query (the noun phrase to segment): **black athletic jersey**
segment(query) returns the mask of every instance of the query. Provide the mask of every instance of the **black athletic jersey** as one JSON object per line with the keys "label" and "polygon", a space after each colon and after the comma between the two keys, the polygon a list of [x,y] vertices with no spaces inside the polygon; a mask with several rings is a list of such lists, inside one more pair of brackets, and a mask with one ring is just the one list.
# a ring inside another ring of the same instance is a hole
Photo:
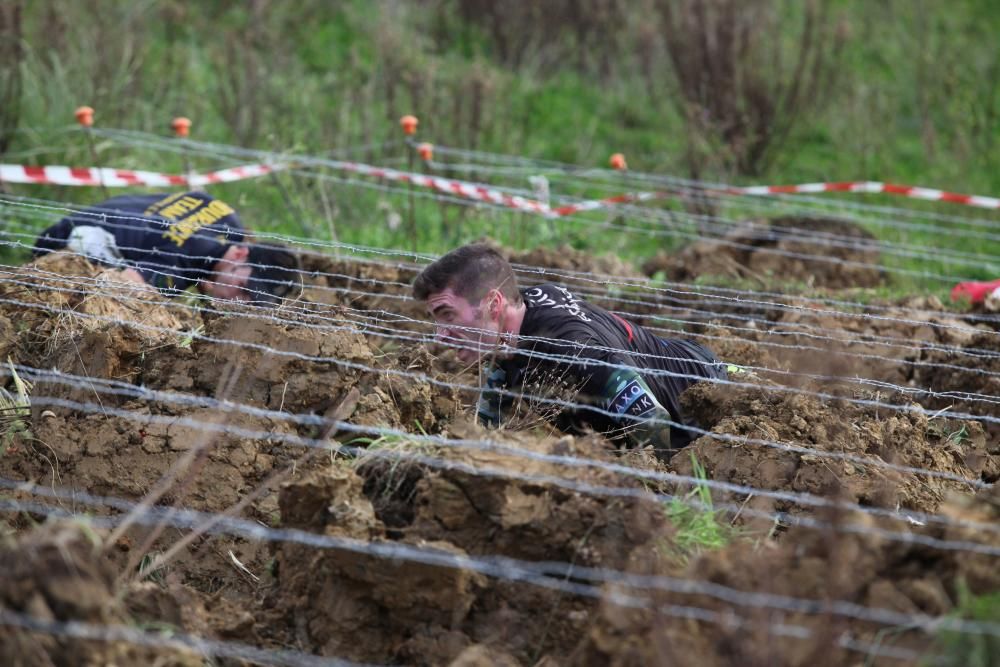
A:
{"label": "black athletic jersey", "polygon": [[64,249],[74,227],[98,227],[113,235],[118,251],[127,264],[137,270],[148,284],[169,292],[185,289],[203,279],[210,277],[213,267],[230,245],[244,241],[245,230],[236,213],[229,205],[202,192],[183,192],[175,194],[129,195],[112,198],[94,207],[74,213],[48,229],[36,240],[35,254]]}
{"label": "black athletic jersey", "polygon": [[[587,427],[612,435],[665,409],[674,425],[669,433],[672,448],[682,447],[699,435],[676,425],[689,423],[682,414],[678,397],[688,387],[702,378],[725,378],[725,368],[707,348],[688,340],[661,339],[642,327],[576,297],[566,288],[551,283],[520,289],[527,309],[519,332],[518,353],[498,362],[490,374],[488,385],[492,388],[518,389],[527,394],[542,394],[593,406],[612,414],[606,415],[586,408],[564,409],[553,420],[563,430],[578,432]],[[480,406],[480,417],[487,422],[499,422],[502,405],[488,389]],[[621,365],[627,368],[614,368],[605,364]],[[650,375],[650,369],[664,372]],[[544,408],[551,415],[555,410]]]}

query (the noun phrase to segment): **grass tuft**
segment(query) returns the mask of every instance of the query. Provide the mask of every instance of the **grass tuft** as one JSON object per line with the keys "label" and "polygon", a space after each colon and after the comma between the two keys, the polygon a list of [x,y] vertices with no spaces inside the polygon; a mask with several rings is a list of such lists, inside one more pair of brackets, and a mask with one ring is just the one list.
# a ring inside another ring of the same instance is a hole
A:
{"label": "grass tuft", "polygon": [[33,385],[19,376],[12,362],[8,357],[8,363],[14,386],[14,394],[0,387],[0,454],[4,453],[15,440],[21,438],[33,439],[30,427],[30,393]]}
{"label": "grass tuft", "polygon": [[[667,504],[666,512],[669,519],[675,527],[674,547],[677,560],[684,562],[704,551],[722,548],[730,542],[735,530],[721,519],[722,510],[715,509],[709,487],[703,483],[697,483],[694,488],[682,498],[675,498]],[[707,472],[692,451],[691,456],[694,476],[702,482],[707,481]]]}
{"label": "grass tuft", "polygon": [[[989,667],[1000,663],[1000,637],[985,633],[973,633],[944,629],[937,635],[938,657],[933,664],[951,667]],[[958,587],[959,604],[951,616],[955,619],[992,623],[1000,622],[1000,591],[984,595],[974,595],[962,581]]]}

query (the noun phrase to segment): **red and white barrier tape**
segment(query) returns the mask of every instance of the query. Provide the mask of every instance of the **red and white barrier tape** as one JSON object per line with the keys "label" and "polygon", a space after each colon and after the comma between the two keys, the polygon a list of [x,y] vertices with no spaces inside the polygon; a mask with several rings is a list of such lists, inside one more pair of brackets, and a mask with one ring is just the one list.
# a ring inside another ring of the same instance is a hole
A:
{"label": "red and white barrier tape", "polygon": [[[253,178],[293,167],[292,163],[248,165],[199,174],[179,175],[145,171],[108,168],[73,168],[62,166],[29,166],[0,164],[0,182],[109,187],[142,186],[162,187],[175,186],[195,187]],[[645,192],[629,193],[552,208],[545,203],[507,193],[482,184],[372,166],[360,163],[324,161],[321,166],[339,170],[428,188],[473,200],[486,202],[548,217],[562,217],[585,211],[601,209],[615,204],[637,202],[678,196],[680,192]],[[793,185],[736,187],[721,189],[704,189],[705,194],[756,195],[835,192],[878,193],[892,194],[932,201],[940,201],[1000,210],[1000,198],[961,194],[933,189],[876,182],[831,182]]]}
{"label": "red and white barrier tape", "polygon": [[323,165],[346,171],[393,181],[405,182],[474,200],[501,205],[518,210],[549,216],[553,216],[553,211],[544,203],[518,196],[508,194],[482,184],[443,178],[350,162],[327,162]]}
{"label": "red and white barrier tape", "polygon": [[179,175],[137,170],[127,170],[111,168],[74,168],[62,166],[29,166],[0,164],[0,182],[62,185],[73,186],[96,186],[113,187],[142,186],[163,187],[176,186],[197,187],[211,184],[232,182],[261,176],[291,166],[286,164],[265,165],[261,164],[241,166],[199,174]]}
{"label": "red and white barrier tape", "polygon": [[[0,182],[84,186],[101,186],[110,187],[143,186],[163,187],[174,186],[195,187],[256,177],[293,166],[292,164],[248,165],[201,174],[179,175],[144,171],[107,168],[73,168],[62,166],[28,166],[0,164]],[[543,203],[503,192],[484,185],[350,162],[323,162],[322,166],[339,170],[433,189],[473,200],[482,201],[536,214],[552,215],[552,211]]]}
{"label": "red and white barrier tape", "polygon": [[735,194],[758,195],[797,193],[847,192],[893,194],[931,201],[940,201],[993,209],[1000,209],[1000,198],[954,193],[935,189],[878,182],[867,181],[865,182],[844,182],[812,183],[796,185],[770,186],[756,186],[728,189],[727,192]]}
{"label": "red and white barrier tape", "polygon": [[[812,183],[793,185],[733,187],[722,189],[707,188],[702,190],[706,195],[722,194],[755,196],[779,194],[839,192],[892,194],[930,201],[939,201],[991,209],[1000,209],[1000,198],[954,193],[935,189],[878,182],[864,181],[866,182],[844,182]],[[629,193],[601,199],[581,202],[553,209],[554,213],[560,217],[584,211],[600,209],[616,203],[627,203],[680,196],[680,192],[647,192]]]}

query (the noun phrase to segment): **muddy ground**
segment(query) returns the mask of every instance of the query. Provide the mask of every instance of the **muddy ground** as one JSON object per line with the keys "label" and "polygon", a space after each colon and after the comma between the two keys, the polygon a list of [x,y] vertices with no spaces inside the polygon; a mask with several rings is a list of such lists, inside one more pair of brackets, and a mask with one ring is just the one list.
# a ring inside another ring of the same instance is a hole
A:
{"label": "muddy ground", "polygon": [[[890,664],[914,662],[866,654],[865,641],[916,652],[934,649],[934,637],[920,630],[884,632],[885,625],[843,616],[821,605],[807,612],[723,600],[704,591],[626,582],[623,573],[720,584],[741,591],[849,602],[901,613],[947,614],[955,608],[962,584],[981,594],[1000,589],[995,556],[933,545],[975,542],[985,551],[999,548],[997,493],[956,479],[990,484],[1000,476],[1000,443],[987,421],[936,417],[943,406],[996,419],[1000,411],[977,395],[994,396],[996,335],[926,299],[884,304],[880,320],[834,316],[820,300],[811,311],[785,308],[793,299],[742,309],[731,300],[662,293],[619,302],[594,277],[566,277],[565,270],[640,279],[640,272],[614,259],[597,260],[564,249],[511,256],[514,262],[550,269],[528,280],[560,280],[674,336],[673,320],[704,314],[683,328],[728,361],[754,368],[735,386],[696,386],[683,400],[710,433],[664,464],[649,452],[624,452],[600,436],[561,436],[538,420],[507,431],[484,431],[468,419],[475,392],[447,384],[478,385],[475,374],[411,337],[426,330],[419,307],[404,297],[415,268],[407,264],[309,256],[303,289],[296,301],[265,315],[239,306],[200,308],[141,290],[123,295],[112,276],[76,258],[51,256],[0,279],[0,353],[17,363],[63,375],[35,374],[29,431],[7,432],[0,458],[0,477],[34,485],[2,492],[6,501],[43,502],[39,488],[71,489],[138,502],[170,475],[154,504],[233,514],[263,526],[306,531],[342,544],[339,549],[294,541],[264,542],[227,534],[198,536],[155,572],[142,571],[190,531],[137,525],[113,534],[122,512],[73,497],[47,503],[113,523],[84,527],[80,519],[39,525],[45,514],[26,510],[6,514],[7,539],[0,553],[0,609],[45,619],[188,632],[269,649],[287,649],[363,662],[443,665]],[[202,664],[185,649],[59,638],[7,628],[0,636],[9,664]],[[668,511],[670,494],[689,498],[690,486],[671,481],[669,473],[692,475],[696,459],[712,481],[734,485],[712,492],[720,523],[734,526],[726,547],[688,551]],[[966,523],[899,520],[899,510],[944,514]],[[564,570],[523,572],[498,556],[526,563],[564,563]],[[342,548],[345,543],[394,550],[395,557]],[[439,564],[468,558],[483,566],[478,571]],[[796,503],[787,493],[812,494],[815,504]],[[592,575],[613,570],[612,585]],[[386,427],[419,437],[384,435]],[[853,503],[875,513],[843,509]]]}
{"label": "muddy ground", "polygon": [[878,265],[880,259],[876,237],[852,223],[836,219],[818,218],[782,217],[749,221],[738,225],[722,237],[692,243],[677,253],[660,253],[643,264],[642,270],[647,275],[661,274],[669,280],[692,281],[702,277],[723,277],[755,282],[762,286],[776,283],[804,284],[810,287],[873,287],[882,283],[885,277]]}

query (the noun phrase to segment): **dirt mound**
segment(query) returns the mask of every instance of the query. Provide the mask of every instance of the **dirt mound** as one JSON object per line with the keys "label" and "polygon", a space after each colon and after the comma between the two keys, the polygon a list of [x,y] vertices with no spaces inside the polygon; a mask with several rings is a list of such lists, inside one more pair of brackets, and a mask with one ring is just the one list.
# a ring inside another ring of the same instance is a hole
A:
{"label": "dirt mound", "polygon": [[[926,360],[943,365],[919,367],[914,374],[914,383],[935,393],[925,397],[927,405],[938,408],[948,407],[954,410],[973,414],[1000,417],[1000,361],[1000,335],[992,332],[980,334],[963,342],[970,353],[960,356],[943,351],[931,351]],[[1000,425],[987,422],[986,427],[995,433],[1000,432]]]}
{"label": "dirt mound", "polygon": [[[539,462],[506,453],[456,448],[422,450],[444,459],[448,468],[420,468],[418,464],[399,463],[417,479],[406,484],[367,484],[358,473],[406,475],[400,469],[335,467],[282,489],[282,523],[330,535],[369,540],[381,545],[417,545],[455,556],[483,554],[541,561],[565,561],[587,566],[623,567],[631,551],[670,536],[658,504],[636,498],[601,498],[530,481],[532,477],[558,475],[584,484],[636,486],[611,474]],[[567,657],[577,641],[593,602],[451,568],[334,550],[323,551],[286,543],[279,548],[275,613],[312,651],[357,660],[443,664],[474,644],[487,644],[529,664],[543,655]],[[550,438],[543,440],[512,434],[501,439],[504,444],[531,453],[609,457],[601,439]],[[386,492],[410,506],[409,520],[402,526],[398,505],[387,515]],[[466,468],[493,469],[499,474],[484,477],[465,472]],[[470,437],[486,435],[470,425],[453,435]],[[398,447],[419,447],[414,443],[399,443]]]}
{"label": "dirt mound", "polygon": [[[306,277],[307,286],[301,298],[305,303],[345,306],[354,310],[379,311],[404,316],[421,321],[427,319],[424,306],[412,300],[411,283],[419,271],[419,266],[400,262],[396,264],[378,261],[356,261],[309,254],[303,257],[303,268],[311,274]],[[404,328],[420,328],[404,322],[398,322]]]}
{"label": "dirt mound", "polygon": [[[0,547],[0,610],[31,617],[44,624],[74,622],[131,630],[135,620],[119,596],[115,586],[116,572],[110,563],[95,552],[96,545],[78,525],[53,524],[44,526]],[[0,650],[7,665],[52,665],[69,667],[75,665],[157,665],[180,667],[198,667],[204,663],[198,653],[169,648],[146,647],[124,641],[98,641],[59,636],[44,632],[33,632],[4,624],[0,629]]]}
{"label": "dirt mound", "polygon": [[[556,248],[537,248],[527,251],[503,251],[509,262],[526,266],[531,270],[540,269],[554,269],[562,271],[606,275],[621,278],[642,278],[642,274],[629,263],[617,257],[609,255],[594,255],[575,249],[568,245],[564,244]],[[544,278],[544,270],[536,282],[552,280]],[[564,282],[572,279],[560,278],[554,282]]]}
{"label": "dirt mound", "polygon": [[[126,323],[145,324],[149,327],[176,330],[186,324],[181,312],[170,308],[165,298],[155,289],[127,281],[119,277],[118,272],[92,264],[80,256],[70,253],[53,253],[41,257],[14,272],[9,281],[5,279],[2,289],[4,296],[47,307],[35,310],[42,317],[49,315],[80,315],[79,326],[85,329],[99,329],[110,321]],[[56,309],[71,310],[71,313],[55,312]]]}
{"label": "dirt mound", "polygon": [[[184,400],[159,402],[137,399],[134,391],[108,393],[102,386],[56,379],[37,383],[35,393],[46,398],[66,398],[95,406],[90,411],[52,406],[43,419],[44,401],[33,412],[37,443],[2,461],[2,468],[33,480],[70,475],[88,489],[138,499],[184,452],[206,446],[210,453],[188,499],[197,509],[220,510],[234,502],[278,462],[289,460],[303,451],[274,440],[274,436],[313,436],[317,433],[288,421],[236,411],[221,415],[207,404],[198,405],[199,397],[228,400],[268,410],[321,415],[342,404],[352,387],[363,391],[349,413],[339,415],[360,424],[400,425],[404,417],[434,428],[439,415],[451,408],[443,398],[433,401],[428,387],[359,368],[375,364],[372,350],[362,335],[345,332],[326,335],[309,327],[241,317],[238,307],[230,314],[206,314],[200,338],[183,339],[180,335],[156,342],[143,337],[140,330],[122,325],[120,332],[82,331],[69,347],[59,345],[50,359],[60,370],[95,379],[131,382],[153,390],[185,391]],[[109,407],[125,410],[128,416],[104,413]],[[261,434],[247,438],[238,434],[246,432]]]}
{"label": "dirt mound", "polygon": [[[798,282],[810,287],[871,287],[883,283],[883,271],[877,267],[880,257],[875,237],[855,224],[837,219],[782,217],[745,223],[718,240],[697,241],[675,254],[660,253],[643,265],[642,270],[648,277],[662,273],[668,280],[688,282],[704,276],[756,281],[763,285]],[[816,257],[824,257],[835,261],[821,261]]]}
{"label": "dirt mound", "polygon": [[[511,558],[714,581],[738,588],[941,614],[953,609],[957,576],[986,591],[997,589],[994,560],[967,550],[948,552],[861,535],[757,523],[753,509],[827,521],[871,522],[869,516],[833,516],[780,499],[715,496],[744,506],[731,546],[682,566],[674,556],[676,535],[663,503],[637,491],[687,492],[598,469],[538,460],[541,455],[575,456],[663,471],[663,466],[644,451],[617,453],[600,437],[558,437],[530,424],[521,431],[486,432],[463,421],[475,396],[413,375],[454,382],[453,368],[418,345],[363,334],[373,320],[358,321],[350,308],[362,308],[385,321],[413,303],[390,298],[407,294],[412,269],[328,258],[309,263],[316,283],[276,316],[252,317],[239,305],[192,311],[171,303],[92,296],[71,303],[76,312],[93,312],[85,299],[138,309],[117,325],[87,327],[66,313],[9,305],[0,308],[0,344],[18,360],[87,377],[70,388],[53,379],[38,379],[33,397],[64,397],[90,404],[90,409],[33,405],[30,433],[0,454],[0,476],[137,500],[180,459],[205,443],[206,452],[157,503],[213,511],[228,509],[278,471],[292,470],[280,492],[264,493],[241,514],[262,524],[357,540],[358,551],[214,536],[199,538],[169,566],[164,579],[116,593],[126,601],[92,622],[159,622],[264,646],[293,646],[322,655],[366,661],[465,665],[648,664],[667,659],[706,664],[804,664],[822,651],[849,660],[831,647],[846,629],[826,616],[786,613],[782,620],[803,625],[815,636],[807,642],[773,640],[762,627],[777,617],[703,596],[657,593],[652,603],[693,606],[724,615],[721,625],[652,612],[410,557],[398,550],[417,547],[446,558]],[[969,500],[944,502],[950,491],[969,494],[965,484],[816,455],[827,451],[991,481],[1000,475],[1000,451],[979,424],[771,391],[771,385],[740,388],[701,384],[683,399],[705,427],[738,440],[724,443],[702,437],[672,461],[673,470],[692,475],[692,452],[713,479],[786,492],[806,492],[880,508],[934,510],[996,523],[996,515]],[[982,332],[944,316],[890,310],[879,320],[826,317],[819,302],[811,312],[761,305],[775,324],[752,329],[722,306],[713,325],[696,330],[723,336],[709,343],[725,361],[799,372],[834,373],[929,385],[929,377],[891,364],[892,358],[965,363],[933,385],[996,394],[972,365],[912,345],[888,346],[878,336],[988,348]],[[131,529],[103,565],[81,564],[81,586],[90,590],[92,578],[134,571],[138,560],[175,544],[179,534],[171,530],[141,554],[147,531]],[[927,396],[861,393],[856,385],[770,373],[759,381],[902,404]],[[335,417],[363,431],[333,430],[331,451],[298,466],[305,449],[283,439],[321,437],[325,429],[283,417]],[[943,539],[992,544],[992,539],[953,527],[886,524],[884,528]],[[833,339],[821,345],[885,355],[889,362],[848,362],[804,345],[819,345],[813,331],[799,325],[816,325]],[[628,271],[558,255],[526,258],[573,270]],[[372,426],[441,435],[445,443],[381,435]],[[158,338],[143,334],[146,316],[174,318]],[[31,290],[15,298],[45,305],[67,293]],[[752,444],[754,438],[807,446],[811,452],[783,451]],[[575,571],[549,580],[566,586],[593,583]],[[853,637],[873,640],[875,626],[847,625]],[[181,400],[142,398],[145,390],[181,392]],[[87,263],[63,258],[62,271],[94,272]],[[238,413],[212,407],[216,398],[248,406]],[[484,438],[520,452],[467,446]],[[749,618],[741,629],[724,620],[736,612]],[[913,301],[900,305],[937,311],[941,304]],[[838,569],[843,562],[863,571],[852,580]],[[906,636],[899,645],[922,649],[928,644]],[[151,664],[156,660],[125,657],[116,664]],[[116,381],[120,393],[106,393],[102,381]],[[19,609],[9,598],[2,584],[0,603]],[[34,561],[38,573],[54,569]],[[43,650],[64,650],[50,641]]]}
{"label": "dirt mound", "polygon": [[[951,474],[970,479],[991,482],[1000,477],[1000,450],[987,437],[980,422],[934,419],[903,396],[861,395],[865,400],[878,400],[914,409],[904,412],[843,401],[824,401],[806,394],[773,391],[772,386],[739,387],[701,383],[691,388],[682,398],[686,411],[706,429],[732,438],[725,442],[706,436],[696,440],[689,448],[713,479],[764,489],[790,491],[837,498],[867,506],[935,511],[948,491],[968,492],[968,486],[959,482],[803,452],[793,452],[739,440],[749,438],[804,447],[817,453],[828,452]],[[759,497],[752,500],[751,506],[768,511],[802,511],[788,502]],[[684,451],[671,461],[679,473],[693,474],[691,459]]]}
{"label": "dirt mound", "polygon": [[[673,317],[692,318],[691,331],[708,336],[699,340],[728,362],[788,371],[768,375],[777,382],[798,386],[810,380],[805,375],[856,377],[907,387],[940,385],[929,380],[942,371],[932,364],[953,363],[961,357],[939,349],[948,346],[974,347],[973,340],[990,329],[982,324],[971,324],[945,312],[940,301],[934,296],[908,298],[892,302],[878,302],[879,310],[840,310],[819,300],[799,299],[790,300],[774,299],[748,304],[739,298],[690,300],[692,310],[671,313]],[[913,394],[923,405],[932,405],[925,396]],[[663,331],[662,335],[671,336],[679,333]],[[951,384],[952,388],[960,389],[962,384]]]}
{"label": "dirt mound", "polygon": [[[52,253],[13,271],[11,279],[0,282],[0,317],[0,350],[18,363],[91,378],[140,383],[146,354],[152,351],[178,348],[190,344],[190,332],[203,327],[202,313],[177,301],[171,301],[152,288],[122,281],[115,271],[98,267],[72,253]],[[94,389],[83,386],[71,386],[64,382],[38,382],[35,392],[47,397],[82,402],[94,401]],[[123,402],[112,398],[110,404]]]}
{"label": "dirt mound", "polygon": [[[873,651],[902,649],[923,657],[935,648],[932,634],[904,626],[887,631],[885,626],[829,612],[820,601],[811,613],[777,610],[761,597],[741,604],[725,603],[716,595],[655,593],[652,609],[626,610],[606,602],[596,616],[574,664],[584,665],[695,664],[713,665],[780,664],[796,667],[817,664],[883,664]],[[964,582],[979,595],[1000,590],[1000,579],[991,557],[885,540],[872,534],[821,532],[792,529],[782,542],[762,545],[744,541],[692,561],[683,575],[747,593],[772,594],[786,599],[839,600],[892,613],[942,615],[953,612],[960,598],[955,582]],[[1000,515],[996,498],[982,497],[978,502],[953,503],[943,509],[950,514],[995,524]],[[966,528],[940,526],[921,530],[933,539],[964,540],[979,534],[977,541],[995,546],[1000,544],[1000,535]],[[880,527],[862,515],[827,517],[835,524],[852,523],[862,529]],[[662,573],[662,564],[652,561],[637,570],[644,574]],[[700,610],[699,620],[677,616],[682,610]],[[842,645],[844,639],[855,642],[856,651]],[[788,630],[774,635],[777,621]],[[901,664],[895,659],[884,664]]]}
{"label": "dirt mound", "polygon": [[[37,379],[33,394],[31,437],[20,438],[0,456],[0,475],[138,501],[183,458],[196,450],[204,450],[158,502],[214,512],[226,510],[255,490],[271,475],[292,464],[308,450],[287,440],[320,436],[319,426],[244,411],[218,410],[209,402],[219,399],[288,415],[327,416],[362,426],[406,428],[434,433],[461,407],[458,392],[394,373],[405,359],[405,371],[434,373],[433,360],[423,350],[397,350],[392,358],[383,357],[360,332],[316,328],[323,318],[291,311],[282,313],[284,320],[247,316],[247,308],[236,303],[198,312],[198,327],[151,336],[139,325],[151,322],[178,326],[187,310],[178,302],[150,302],[151,312],[144,311],[146,300],[132,301],[116,292],[105,303],[125,305],[136,319],[91,328],[60,312],[23,308],[33,327],[12,342],[16,360],[80,376]],[[227,538],[196,542],[196,549],[177,561],[183,583],[204,592],[215,592],[222,586],[228,601],[254,594],[258,586],[234,570],[228,551],[257,573],[265,573],[271,556],[265,544]],[[276,489],[253,502],[244,513],[266,524],[279,521]],[[80,259],[65,255],[55,268],[91,274],[94,269]],[[31,292],[32,304],[60,298],[59,292],[41,289]],[[180,399],[151,400],[140,396],[144,390],[174,392]],[[86,409],[50,403],[54,400],[68,400],[87,405]],[[315,468],[315,464],[296,469],[299,475]],[[86,303],[68,304],[85,312]],[[144,542],[142,535],[133,539],[134,546]],[[110,392],[103,382],[117,382]]]}
{"label": "dirt mound", "polygon": [[[144,382],[153,388],[171,389],[224,398],[291,413],[324,409],[337,402],[337,398],[358,382],[362,374],[357,365],[371,366],[375,356],[362,334],[347,331],[327,333],[316,329],[290,323],[242,317],[236,311],[231,316],[214,316],[207,320],[202,336],[183,346],[177,345],[149,351],[142,369]],[[314,389],[319,386],[327,388],[322,394]]]}
{"label": "dirt mound", "polygon": [[[804,345],[803,349],[786,351],[781,355],[788,368],[811,373],[847,376],[854,375],[904,386],[915,383],[921,364],[931,360],[932,350],[920,345],[941,346],[967,345],[981,331],[954,316],[942,315],[943,305],[934,297],[917,297],[895,303],[879,304],[890,308],[878,311],[875,318],[864,317],[868,313],[859,313],[858,317],[834,316],[824,304],[799,303],[800,308],[781,312],[772,331],[761,331],[754,339],[779,341],[786,345]],[[851,352],[854,356],[842,355],[837,352]]]}

